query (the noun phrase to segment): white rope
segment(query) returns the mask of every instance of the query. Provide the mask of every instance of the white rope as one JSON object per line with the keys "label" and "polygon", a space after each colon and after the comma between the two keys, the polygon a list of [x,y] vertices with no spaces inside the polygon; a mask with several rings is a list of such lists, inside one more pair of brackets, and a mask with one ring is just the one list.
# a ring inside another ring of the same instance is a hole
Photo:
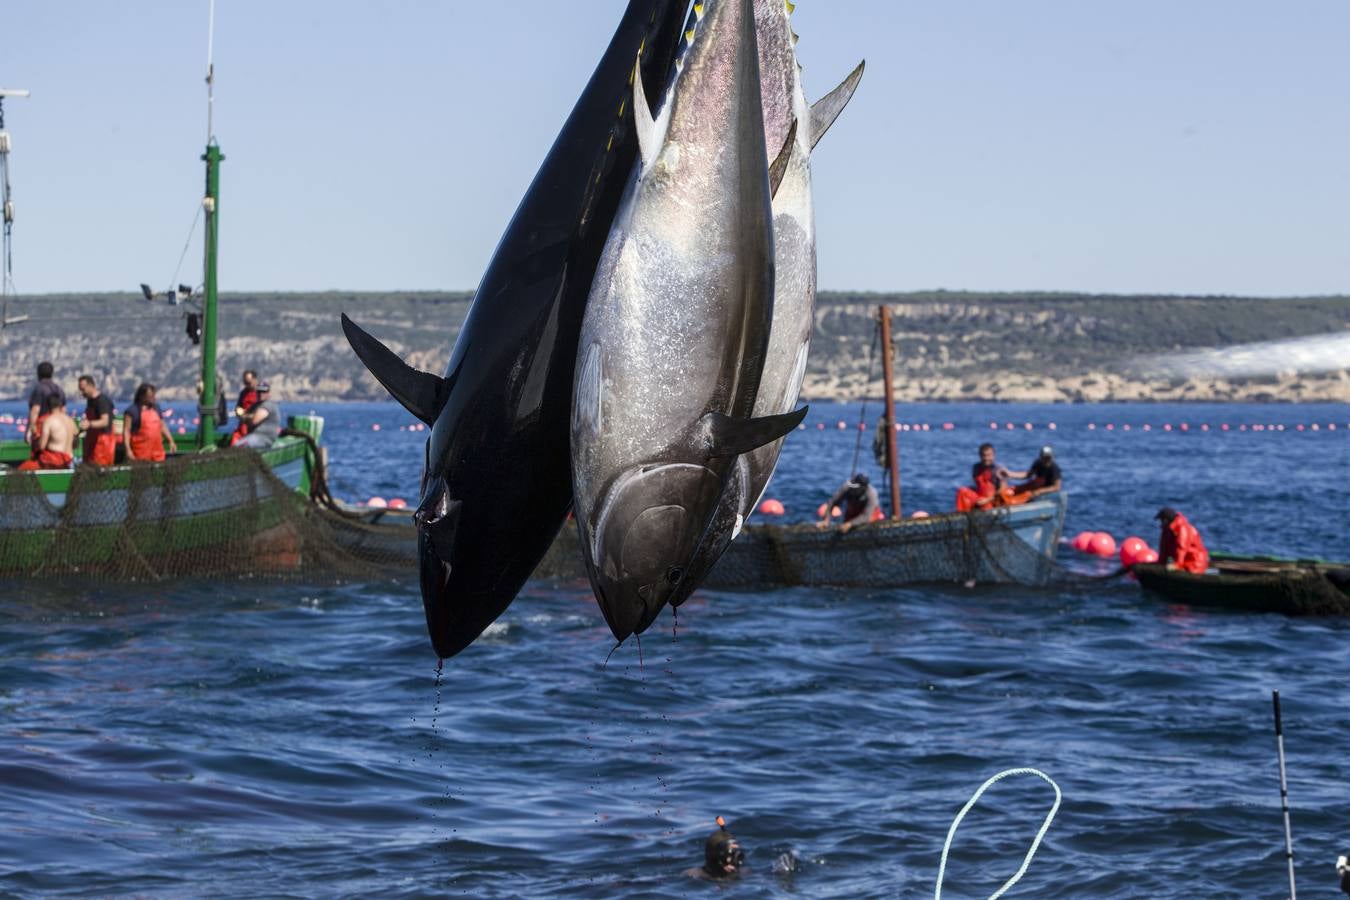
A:
{"label": "white rope", "polygon": [[1016,768],[1001,772],[984,782],[958,814],[949,829],[943,849],[935,892],[935,900],[940,900],[948,856],[957,828],[965,816],[975,805],[986,790],[999,781],[1015,775],[1033,775],[1047,782],[1055,790],[1055,801],[1017,872],[988,899],[995,900],[1003,895],[1024,876],[1031,862],[1061,805],[1062,795],[1060,788],[1047,774],[1033,768]]}

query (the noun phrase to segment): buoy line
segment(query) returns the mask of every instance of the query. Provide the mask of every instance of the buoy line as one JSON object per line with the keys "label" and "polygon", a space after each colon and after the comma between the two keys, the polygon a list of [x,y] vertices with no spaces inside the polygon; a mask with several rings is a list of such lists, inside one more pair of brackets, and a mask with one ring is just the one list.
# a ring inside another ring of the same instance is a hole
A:
{"label": "buoy line", "polygon": [[1038,769],[1022,767],[1003,771],[987,779],[960,811],[950,826],[943,849],[935,890],[935,900],[940,900],[948,855],[957,829],[962,820],[989,788],[1003,779],[1017,775],[1033,775],[1047,782],[1055,790],[1055,801],[1035,837],[1020,867],[1014,875],[990,896],[989,900],[999,898],[1018,882],[1025,874],[1061,805],[1062,793],[1056,782]]}

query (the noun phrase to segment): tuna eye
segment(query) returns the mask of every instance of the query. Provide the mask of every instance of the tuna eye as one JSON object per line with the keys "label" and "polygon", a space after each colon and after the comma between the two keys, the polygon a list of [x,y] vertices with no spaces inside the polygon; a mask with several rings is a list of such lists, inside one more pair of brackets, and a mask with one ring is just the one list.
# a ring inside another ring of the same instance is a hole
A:
{"label": "tuna eye", "polygon": [[682,569],[678,567],[673,567],[668,570],[666,577],[669,584],[674,585],[678,585],[682,580],[684,576],[684,573]]}

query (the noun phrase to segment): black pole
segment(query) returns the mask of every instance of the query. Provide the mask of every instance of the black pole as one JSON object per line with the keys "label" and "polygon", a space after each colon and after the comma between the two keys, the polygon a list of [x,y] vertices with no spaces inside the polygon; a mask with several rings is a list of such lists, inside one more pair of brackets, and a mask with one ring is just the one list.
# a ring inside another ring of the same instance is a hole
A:
{"label": "black pole", "polygon": [[1272,693],[1273,700],[1274,720],[1278,754],[1281,798],[1283,812],[1290,893],[1290,900],[1296,900],[1294,857],[1292,845],[1292,835],[1288,797],[1284,748],[1279,691],[1275,689]]}

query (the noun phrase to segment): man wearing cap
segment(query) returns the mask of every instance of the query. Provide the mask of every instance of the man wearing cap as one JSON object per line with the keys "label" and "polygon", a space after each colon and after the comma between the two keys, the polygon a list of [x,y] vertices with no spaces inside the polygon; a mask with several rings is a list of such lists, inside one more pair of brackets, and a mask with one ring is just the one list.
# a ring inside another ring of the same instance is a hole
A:
{"label": "man wearing cap", "polygon": [[1162,507],[1154,517],[1162,523],[1159,545],[1160,561],[1166,564],[1168,569],[1178,569],[1197,575],[1204,574],[1208,568],[1209,555],[1197,530],[1182,514],[1170,507]]}
{"label": "man wearing cap", "polygon": [[1046,445],[1041,448],[1040,455],[1026,471],[1018,472],[1004,470],[1000,473],[1005,477],[1028,480],[1013,487],[1014,502],[1018,503],[1033,500],[1043,495],[1061,491],[1062,471],[1054,459],[1052,446]]}
{"label": "man wearing cap", "polygon": [[870,485],[870,480],[866,474],[860,472],[840,487],[824,507],[825,513],[817,527],[824,529],[828,527],[832,510],[838,505],[843,511],[843,520],[840,526],[840,533],[846,533],[855,526],[870,523],[880,510],[880,499],[875,487]]}
{"label": "man wearing cap", "polygon": [[238,441],[234,446],[262,450],[271,446],[279,436],[281,427],[281,416],[278,407],[270,397],[270,385],[266,382],[262,382],[257,385],[258,400],[241,420],[249,425],[249,433]]}

